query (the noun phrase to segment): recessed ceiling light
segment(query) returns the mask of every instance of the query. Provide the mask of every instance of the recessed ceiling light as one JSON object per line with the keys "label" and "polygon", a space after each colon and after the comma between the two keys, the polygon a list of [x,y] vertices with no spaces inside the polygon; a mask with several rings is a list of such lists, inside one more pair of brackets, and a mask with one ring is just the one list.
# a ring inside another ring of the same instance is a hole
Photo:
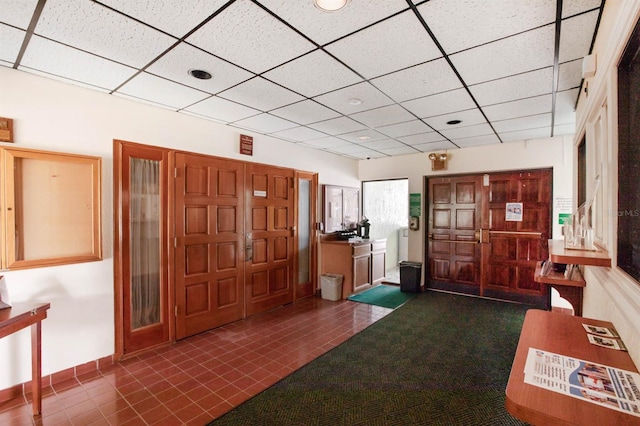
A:
{"label": "recessed ceiling light", "polygon": [[463,121],[459,120],[451,120],[446,123],[446,124],[450,125],[454,125],[459,124]]}
{"label": "recessed ceiling light", "polygon": [[336,11],[342,8],[347,4],[348,0],[314,0],[314,5],[318,8],[323,11],[330,12]]}
{"label": "recessed ceiling light", "polygon": [[349,100],[349,104],[355,106],[360,105],[362,104],[362,100],[357,98],[353,98]]}
{"label": "recessed ceiling light", "polygon": [[203,80],[207,80],[212,78],[212,75],[208,72],[203,70],[195,69],[191,69],[193,70],[189,70],[189,74],[194,77],[194,78]]}
{"label": "recessed ceiling light", "polygon": [[363,141],[371,139],[370,138],[370,136],[362,135],[357,137],[358,139]]}

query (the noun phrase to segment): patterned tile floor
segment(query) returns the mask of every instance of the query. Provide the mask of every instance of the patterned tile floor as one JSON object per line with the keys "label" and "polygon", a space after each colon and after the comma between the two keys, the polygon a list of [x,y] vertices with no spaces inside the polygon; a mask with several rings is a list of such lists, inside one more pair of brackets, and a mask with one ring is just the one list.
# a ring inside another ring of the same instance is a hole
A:
{"label": "patterned tile floor", "polygon": [[113,365],[106,369],[87,374],[43,389],[43,414],[34,418],[31,414],[30,394],[0,403],[0,425],[204,425],[321,355],[388,314],[391,309],[343,300],[335,302],[313,297],[182,340],[172,345],[154,350]]}

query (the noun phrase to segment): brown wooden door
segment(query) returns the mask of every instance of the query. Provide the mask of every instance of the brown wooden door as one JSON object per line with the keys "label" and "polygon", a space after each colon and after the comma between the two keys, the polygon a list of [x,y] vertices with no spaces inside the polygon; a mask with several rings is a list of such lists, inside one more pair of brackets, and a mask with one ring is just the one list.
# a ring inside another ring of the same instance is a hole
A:
{"label": "brown wooden door", "polygon": [[176,281],[175,287],[177,312],[176,321],[176,337],[179,339],[243,318],[244,309],[243,267],[244,163],[194,154],[176,153],[175,204],[175,267]]}
{"label": "brown wooden door", "polygon": [[173,338],[173,315],[168,276],[169,266],[167,242],[168,230],[168,185],[169,151],[165,149],[140,145],[114,140],[114,174],[115,196],[114,209],[116,221],[114,268],[116,358],[120,358],[143,349],[167,343]]}
{"label": "brown wooden door", "polygon": [[551,218],[552,169],[546,169],[436,178],[429,179],[428,215],[428,286],[432,288],[537,304],[546,305],[546,295],[543,288],[533,279],[536,262],[548,258],[548,240],[551,230]]}
{"label": "brown wooden door", "polygon": [[[510,295],[517,294],[516,300],[536,302],[544,296],[544,287],[533,280],[536,261],[548,259],[548,241],[551,231],[552,169],[544,169],[516,172],[494,173],[489,175],[488,200],[487,204],[489,223],[490,244],[486,254],[486,266],[484,270],[484,296],[503,298]],[[511,211],[506,211],[509,206]]]}
{"label": "brown wooden door", "polygon": [[428,258],[428,287],[463,292],[469,294],[481,295],[480,250],[477,233],[481,225],[482,177],[474,174],[474,176],[448,177],[429,179]]}
{"label": "brown wooden door", "polygon": [[264,165],[248,163],[246,169],[245,257],[245,303],[247,316],[255,314],[285,304],[293,302],[294,289],[293,282],[293,256],[294,213],[295,209],[293,183],[294,174],[293,170]]}

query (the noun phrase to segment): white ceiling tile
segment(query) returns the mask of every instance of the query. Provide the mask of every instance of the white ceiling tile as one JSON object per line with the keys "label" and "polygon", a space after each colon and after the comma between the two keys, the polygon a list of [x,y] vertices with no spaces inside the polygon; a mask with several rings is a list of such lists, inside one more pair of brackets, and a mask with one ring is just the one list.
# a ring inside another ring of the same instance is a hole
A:
{"label": "white ceiling tile", "polygon": [[553,67],[542,69],[497,80],[470,86],[469,89],[479,104],[483,106],[495,104],[551,93],[552,89]]}
{"label": "white ceiling tile", "polygon": [[6,67],[12,68],[13,64],[14,63],[7,62],[1,59],[0,60],[0,65]]}
{"label": "white ceiling tile", "polygon": [[[148,72],[189,86],[209,93],[214,94],[251,78],[253,74],[217,58],[203,51],[185,43],[181,43],[146,69]],[[212,75],[212,79],[204,80],[198,79],[188,74],[191,69],[197,69],[207,71]]]}
{"label": "white ceiling tile", "polygon": [[588,55],[599,13],[598,10],[567,19],[561,21],[561,31],[559,57],[560,62],[567,62],[576,59],[580,59]]}
{"label": "white ceiling tile", "polygon": [[113,95],[118,97],[127,99],[131,101],[137,102],[168,110],[175,112],[177,108],[168,105],[137,97],[117,92],[113,92]]}
{"label": "white ceiling tile", "polygon": [[565,63],[559,65],[559,73],[558,90],[565,90],[577,87],[579,87],[582,79],[582,59],[577,59],[577,60]]}
{"label": "white ceiling tile", "polygon": [[315,130],[302,126],[273,133],[274,136],[282,137],[291,140],[302,142],[321,138],[325,136],[324,134]]}
{"label": "white ceiling tile", "polygon": [[147,23],[178,38],[182,37],[225,4],[229,0],[191,0],[187,2],[171,0],[101,0],[101,2],[132,17]]}
{"label": "white ceiling tile", "polygon": [[374,79],[370,82],[398,102],[404,101],[443,92],[462,87],[462,84],[448,64],[445,59],[438,59],[433,61]]}
{"label": "white ceiling tile", "polygon": [[[462,127],[466,127],[474,125],[482,124],[487,122],[481,112],[477,109],[470,109],[472,110],[461,111],[434,117],[424,119],[425,122],[435,130],[449,130]],[[453,120],[460,120],[462,123],[451,125],[446,123]]]}
{"label": "white ceiling tile", "polygon": [[0,0],[0,22],[6,23],[24,30],[27,30],[38,2],[38,0]]}
{"label": "white ceiling tile", "polygon": [[339,137],[354,143],[367,144],[373,141],[379,140],[388,139],[388,136],[374,130],[370,129],[364,129],[354,132],[340,134]]}
{"label": "white ceiling tile", "polygon": [[340,114],[318,103],[311,100],[306,100],[301,102],[300,102],[270,111],[271,115],[272,114],[303,125],[334,118],[340,115]]}
{"label": "white ceiling tile", "polygon": [[[22,66],[18,66],[18,70],[41,76],[50,79],[81,87],[95,91],[108,94],[112,93],[111,90],[98,87],[98,86],[88,84],[77,81],[72,80],[49,73],[37,70]],[[158,104],[154,104],[143,100],[133,98],[132,100],[152,104],[158,106]]]}
{"label": "white ceiling tile", "polygon": [[210,97],[186,108],[185,111],[194,113],[225,122],[232,122],[260,114],[261,111],[224,99],[217,97]]}
{"label": "white ceiling tile", "polygon": [[391,105],[387,106],[354,114],[350,115],[350,117],[370,127],[376,127],[409,121],[415,119],[413,115],[399,105]]}
{"label": "white ceiling tile", "polygon": [[136,73],[135,69],[48,40],[37,36],[33,36],[21,61],[21,66],[55,75],[62,78],[83,83],[112,91]]}
{"label": "white ceiling tile", "polygon": [[422,152],[430,152],[442,150],[457,149],[455,148],[459,148],[451,142],[446,140],[442,141],[412,145],[416,149]]}
{"label": "white ceiling tile", "polygon": [[575,108],[579,93],[579,89],[574,89],[558,92],[556,96],[556,111],[575,111]]}
{"label": "white ceiling tile", "polygon": [[320,138],[306,141],[301,144],[312,147],[322,149],[340,147],[338,146],[352,145],[351,143],[339,138],[329,136],[329,137]]}
{"label": "white ceiling tile", "polygon": [[440,131],[443,135],[452,140],[457,139],[473,137],[480,136],[489,135],[494,133],[489,124],[480,124],[463,127],[453,128],[455,129],[442,130]]}
{"label": "white ceiling tile", "polygon": [[78,0],[48,0],[44,8],[35,30],[35,33],[60,42],[130,66],[143,67],[176,42],[176,39],[126,17],[97,3]]}
{"label": "white ceiling tile", "polygon": [[141,73],[128,82],[118,90],[118,92],[127,95],[178,109],[182,109],[203,99],[209,96],[208,94],[152,75],[147,73]]}
{"label": "white ceiling tile", "polygon": [[258,115],[234,122],[234,125],[264,133],[272,133],[296,127],[296,124],[287,120],[264,113],[259,115]]}
{"label": "white ceiling tile", "polygon": [[602,0],[563,0],[562,14],[562,18],[566,18],[573,15],[595,8],[600,7]]}
{"label": "white ceiling tile", "polygon": [[502,120],[524,116],[551,112],[552,106],[552,95],[548,94],[514,101],[497,104],[485,107],[482,108],[489,120]]}
{"label": "white ceiling tile", "polygon": [[489,135],[485,135],[477,136],[466,138],[458,138],[453,141],[456,145],[462,148],[466,147],[496,144],[501,142],[495,134],[491,134]]}
{"label": "white ceiling tile", "polygon": [[575,134],[575,124],[573,123],[571,124],[563,124],[554,126],[554,136],[569,135]]}
{"label": "white ceiling tile", "polygon": [[382,140],[375,141],[369,142],[364,142],[359,144],[365,147],[374,150],[382,150],[394,148],[400,148],[408,146],[392,139],[384,139]]}
{"label": "white ceiling tile", "polygon": [[575,111],[567,110],[561,110],[555,112],[554,119],[554,125],[560,125],[569,124],[575,127],[575,121],[576,115]]}
{"label": "white ceiling tile", "polygon": [[308,125],[310,127],[319,131],[332,135],[337,135],[361,130],[366,128],[365,126],[347,117],[340,117],[338,118],[332,119]]}
{"label": "white ceiling tile", "polygon": [[547,24],[554,22],[556,11],[556,0],[519,1],[507,0],[431,0],[418,7],[419,12],[436,36],[447,53],[451,54],[470,47],[476,46]]}
{"label": "white ceiling tile", "polygon": [[406,122],[383,126],[381,127],[377,127],[376,130],[390,137],[399,137],[419,134],[432,131],[432,129],[421,120],[413,120]]}
{"label": "white ceiling tile", "polygon": [[414,148],[410,146],[404,146],[400,147],[385,149],[380,149],[380,151],[391,156],[406,155],[412,154],[416,154],[418,151]]}
{"label": "white ceiling tile", "polygon": [[263,111],[267,111],[300,101],[305,98],[293,92],[264,79],[260,77],[257,77],[220,93],[220,97],[227,99],[259,109]]}
{"label": "white ceiling tile", "polygon": [[402,103],[404,107],[419,117],[422,118],[445,114],[457,111],[461,111],[473,108],[476,106],[471,97],[465,89],[457,89],[446,92],[407,101]]}
{"label": "white ceiling tile", "polygon": [[349,154],[359,152],[361,152],[366,149],[360,146],[360,145],[349,143],[346,144],[341,146],[328,148],[329,151],[341,154]]}
{"label": "white ceiling tile", "polygon": [[324,12],[315,7],[312,1],[261,0],[262,4],[283,18],[293,26],[315,42],[322,45],[351,33],[407,8],[406,0],[381,0],[351,1],[337,13],[330,13]]}
{"label": "white ceiling tile", "polygon": [[321,50],[317,50],[263,74],[264,77],[289,88],[308,97],[312,97],[363,81],[360,77],[330,56]]}
{"label": "white ceiling tile", "polygon": [[326,49],[363,76],[368,79],[441,57],[441,53],[412,11],[408,11],[403,13],[329,45]]}
{"label": "white ceiling tile", "polygon": [[510,132],[500,133],[500,137],[503,142],[513,142],[529,140],[534,139],[547,138],[551,136],[551,127],[542,127],[542,128],[522,130],[518,131]]}
{"label": "white ceiling tile", "polygon": [[[379,90],[368,82],[362,82],[315,97],[315,100],[331,108],[344,114],[349,114],[392,104],[394,102]],[[359,100],[361,103],[353,103],[352,100],[355,101]]]}
{"label": "white ceiling tile", "polygon": [[505,120],[502,120],[493,122],[494,129],[500,134],[513,131],[533,129],[543,127],[551,127],[551,113],[546,114],[541,114]]}
{"label": "white ceiling tile", "polygon": [[446,138],[438,132],[426,132],[428,133],[417,134],[408,136],[398,137],[397,139],[407,144],[412,145],[419,145],[427,143],[437,142],[444,141]]}
{"label": "white ceiling tile", "polygon": [[1,24],[0,25],[0,40],[3,40],[0,44],[0,59],[12,63],[16,61],[26,33],[25,31],[20,30]]}
{"label": "white ceiling tile", "polygon": [[467,50],[450,56],[451,61],[460,73],[466,84],[471,85],[549,66],[553,66],[554,60],[554,47],[555,25],[548,25],[543,27]]}
{"label": "white ceiling tile", "polygon": [[249,0],[237,0],[214,18],[186,39],[186,41],[255,73],[261,73],[276,66],[314,49],[314,45],[258,6]]}

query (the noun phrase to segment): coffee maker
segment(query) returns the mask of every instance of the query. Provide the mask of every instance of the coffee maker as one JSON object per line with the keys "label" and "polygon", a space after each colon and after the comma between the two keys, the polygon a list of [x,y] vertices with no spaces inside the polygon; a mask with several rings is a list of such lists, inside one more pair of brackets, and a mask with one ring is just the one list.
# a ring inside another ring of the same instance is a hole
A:
{"label": "coffee maker", "polygon": [[358,236],[364,239],[369,239],[370,224],[367,218],[363,217],[361,221],[357,224],[357,232]]}

